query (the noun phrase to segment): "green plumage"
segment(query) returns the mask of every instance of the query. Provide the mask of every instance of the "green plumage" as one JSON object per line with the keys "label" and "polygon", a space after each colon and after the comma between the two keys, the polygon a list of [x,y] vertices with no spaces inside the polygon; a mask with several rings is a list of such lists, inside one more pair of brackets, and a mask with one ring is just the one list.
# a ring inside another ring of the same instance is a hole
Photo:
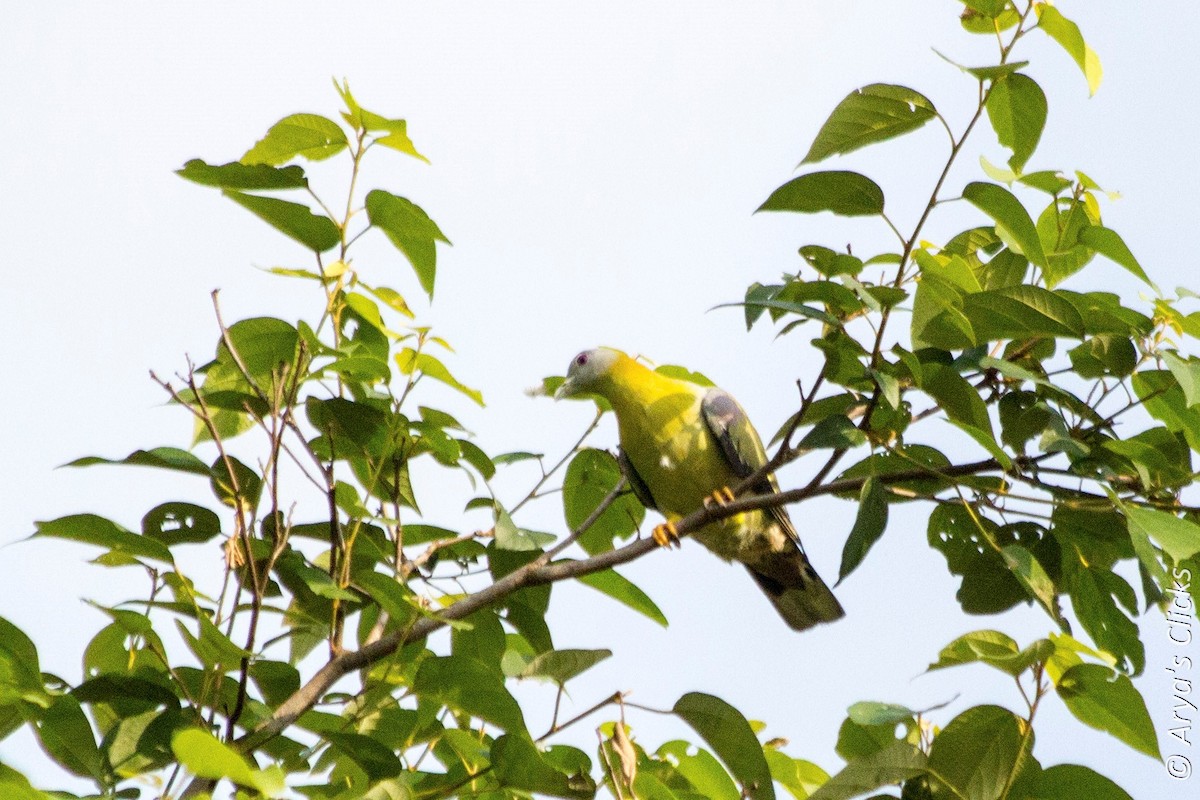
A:
{"label": "green plumage", "polygon": [[[735,485],[768,462],[761,440],[742,409],[729,393],[658,374],[618,351],[602,347],[576,356],[558,396],[596,393],[610,402],[618,420],[622,468],[639,499],[672,522],[696,510],[717,490]],[[782,505],[725,518],[698,531],[694,537],[719,557],[744,564],[789,626],[799,631],[841,617],[844,613],[836,598],[810,565],[791,521]],[[753,488],[757,494],[779,491],[772,475]]]}

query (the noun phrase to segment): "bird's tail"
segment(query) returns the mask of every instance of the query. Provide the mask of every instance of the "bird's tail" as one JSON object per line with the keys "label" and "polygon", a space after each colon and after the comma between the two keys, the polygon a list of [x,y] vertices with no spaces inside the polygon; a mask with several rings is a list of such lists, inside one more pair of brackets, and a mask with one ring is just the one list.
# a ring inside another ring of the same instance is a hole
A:
{"label": "bird's tail", "polygon": [[763,562],[752,565],[746,565],[749,572],[786,622],[793,630],[802,631],[819,624],[836,620],[844,616],[844,610],[830,589],[815,571],[802,551],[797,549],[784,553],[775,553]]}

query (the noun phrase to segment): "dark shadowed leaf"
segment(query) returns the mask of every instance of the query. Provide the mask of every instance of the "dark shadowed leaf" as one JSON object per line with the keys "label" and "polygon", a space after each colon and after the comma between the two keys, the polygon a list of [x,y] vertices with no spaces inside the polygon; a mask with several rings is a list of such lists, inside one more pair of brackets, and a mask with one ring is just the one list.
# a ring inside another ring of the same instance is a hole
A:
{"label": "dark shadowed leaf", "polygon": [[587,774],[568,775],[558,770],[547,761],[527,735],[511,733],[500,737],[494,742],[491,749],[492,765],[497,777],[503,785],[543,795],[568,798],[592,798],[597,788]]}
{"label": "dark shadowed leaf", "polygon": [[142,535],[156,539],[168,545],[187,543],[202,543],[208,541],[221,533],[220,519],[217,514],[209,509],[194,504],[182,502],[172,502],[159,505],[147,512],[142,521]]}
{"label": "dark shadowed leaf", "polygon": [[181,169],[175,172],[182,177],[199,184],[230,189],[261,190],[303,188],[308,185],[303,169],[297,165],[279,168],[264,164],[245,164],[238,162],[233,162],[222,165],[210,165],[199,159],[192,159]]}
{"label": "dark shadowed leaf", "polygon": [[330,731],[324,734],[324,738],[342,754],[360,767],[372,782],[397,776],[404,770],[404,765],[391,749],[370,736],[355,733]]}
{"label": "dark shadowed leaf", "polygon": [[655,603],[638,587],[616,571],[608,569],[581,576],[576,579],[581,583],[603,593],[635,610],[664,627],[668,625],[667,619]]}
{"label": "dark shadowed leaf", "polygon": [[161,447],[150,450],[138,450],[123,459],[109,459],[93,456],[77,459],[64,466],[89,466],[99,464],[121,464],[145,466],[192,473],[209,477],[210,473],[208,465],[188,451],[170,447]]}
{"label": "dark shadowed leaf", "polygon": [[37,734],[47,753],[63,768],[75,775],[102,781],[106,772],[104,762],[96,742],[95,734],[78,700],[72,694],[58,696],[50,706],[43,711],[37,725]]}
{"label": "dark shadowed leaf", "polygon": [[868,216],[882,213],[884,206],[883,192],[875,182],[860,174],[847,171],[813,172],[794,179],[776,189],[757,211],[783,211],[803,213],[815,213],[825,211],[844,216]]}
{"label": "dark shadowed leaf", "polygon": [[138,558],[146,558],[170,564],[174,562],[170,552],[165,545],[156,540],[136,534],[109,520],[94,514],[79,514],[59,518],[55,520],[35,523],[36,531],[34,535],[65,539],[99,546],[107,549],[108,553],[116,553]]}
{"label": "dark shadowed leaf", "polygon": [[773,782],[762,749],[749,724],[735,708],[719,698],[698,692],[692,692],[682,696],[673,707],[674,712],[687,722],[709,745],[741,785],[745,796],[754,800],[774,800]]}
{"label": "dark shadowed leaf", "polygon": [[1033,788],[1031,796],[1034,800],[1132,800],[1131,796],[1111,780],[1088,767],[1071,764],[1061,764],[1045,769],[1038,778]]}
{"label": "dark shadowed leaf", "polygon": [[244,207],[278,230],[316,252],[324,252],[338,245],[341,240],[340,230],[333,220],[321,214],[314,214],[308,206],[275,198],[249,194],[226,188],[222,194]]}
{"label": "dark shadowed leaf", "polygon": [[872,476],[864,482],[859,499],[859,507],[853,527],[844,545],[839,573],[838,583],[845,579],[862,561],[868,551],[883,533],[887,526],[888,514],[888,505],[886,497],[886,489]]}

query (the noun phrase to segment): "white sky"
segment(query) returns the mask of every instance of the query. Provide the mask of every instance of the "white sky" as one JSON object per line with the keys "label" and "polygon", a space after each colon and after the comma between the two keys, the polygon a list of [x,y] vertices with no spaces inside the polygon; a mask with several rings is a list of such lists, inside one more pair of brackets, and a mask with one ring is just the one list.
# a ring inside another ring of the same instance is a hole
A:
{"label": "white sky", "polygon": [[[145,510],[166,499],[204,499],[204,486],[136,469],[53,470],[81,455],[122,456],[137,448],[188,443],[191,423],[146,376],[210,357],[216,340],[208,292],[220,287],[227,321],[259,314],[312,319],[320,302],[312,285],[267,276],[253,266],[309,266],[303,251],[227,200],[171,174],[188,159],[235,160],[279,118],[300,110],[337,116],[331,77],[346,77],[365,107],[409,119],[409,133],[432,167],[380,150],[368,161],[364,187],[386,188],[422,204],[455,244],[440,253],[436,302],[426,306],[408,267],[379,236],[362,240],[355,264],[374,282],[396,286],[459,352],[447,362],[463,381],[483,389],[489,406],[481,411],[441,394],[491,454],[515,449],[560,454],[588,421],[587,408],[525,397],[522,389],[562,370],[575,351],[603,343],[703,371],[740,398],[767,437],[795,407],[794,379],[816,374],[807,329],[777,341],[765,327],[747,336],[738,310],[706,310],[797,266],[796,246],[816,242],[869,255],[891,245],[880,222],[750,213],[789,177],[830,110],[852,88],[878,81],[906,84],[928,95],[959,129],[965,122],[975,87],[930,48],[972,65],[994,62],[990,41],[960,33],[953,0],[841,3],[392,3],[20,4],[9,9],[0,36],[0,209],[10,277],[0,296],[0,330],[8,341],[0,434],[6,543],[26,538],[35,520],[92,510],[136,529]],[[980,669],[920,676],[941,647],[960,632],[994,626],[1026,643],[1050,629],[1044,615],[1024,608],[1003,618],[968,618],[958,610],[944,560],[925,545],[924,510],[896,509],[887,535],[839,592],[848,619],[798,637],[785,629],[741,569],[727,568],[693,544],[676,554],[655,553],[625,571],[657,600],[673,624],[666,631],[587,590],[558,587],[552,623],[560,647],[612,647],[617,655],[572,686],[576,710],[622,688],[645,704],[666,708],[690,689],[716,693],[793,743],[787,751],[837,771],[833,744],[847,705],[864,698],[923,708],[957,698],[936,720],[985,701],[1021,708],[1016,690]],[[1089,3],[1062,1],[1104,63],[1105,83],[1090,101],[1083,78],[1061,50],[1034,36],[1019,51],[1050,96],[1050,124],[1029,169],[1079,168],[1124,197],[1104,213],[1160,285],[1199,287],[1187,235],[1195,230],[1194,143],[1200,14],[1190,2]],[[0,612],[34,636],[46,669],[78,681],[83,646],[104,621],[79,599],[123,600],[141,578],[88,565],[89,548],[38,540],[6,547],[0,560]],[[1052,697],[1039,712],[1037,755],[1045,766],[1069,760],[1090,764],[1140,797],[1183,797],[1186,789],[1150,760],[1077,722]],[[934,126],[831,164],[868,173],[883,186],[893,220],[909,229],[945,153],[945,134]],[[855,508],[832,499],[792,510],[819,570],[832,581]],[[1142,688],[1163,741],[1171,717],[1165,625],[1154,613],[1140,622],[1150,651]],[[24,733],[0,743],[0,757],[51,787],[61,780]],[[471,493],[465,483],[422,486],[431,523],[449,522]],[[1000,164],[1006,155],[984,124],[950,184],[976,179],[980,152]],[[1138,292],[1117,267],[1103,263],[1069,286]],[[684,731],[648,714],[629,718],[648,748]],[[924,234],[935,242],[980,219],[959,208]],[[561,513],[552,499],[522,524],[561,532]],[[571,740],[593,753],[595,740],[584,725]],[[530,474],[500,486],[515,501]],[[193,555],[211,570],[219,556],[215,546]],[[341,179],[336,167],[312,169],[316,181]],[[780,476],[794,486],[811,467],[801,465]],[[551,690],[531,686],[521,696],[551,700]],[[615,444],[610,422],[595,443]],[[526,712],[537,730],[549,713]]]}

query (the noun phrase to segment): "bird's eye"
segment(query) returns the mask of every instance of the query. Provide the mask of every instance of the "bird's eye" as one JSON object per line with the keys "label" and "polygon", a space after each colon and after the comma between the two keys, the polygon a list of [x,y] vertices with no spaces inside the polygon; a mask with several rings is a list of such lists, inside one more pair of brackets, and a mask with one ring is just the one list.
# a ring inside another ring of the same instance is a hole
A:
{"label": "bird's eye", "polygon": [[575,364],[578,366],[584,366],[588,361],[588,353],[580,353],[575,360]]}

